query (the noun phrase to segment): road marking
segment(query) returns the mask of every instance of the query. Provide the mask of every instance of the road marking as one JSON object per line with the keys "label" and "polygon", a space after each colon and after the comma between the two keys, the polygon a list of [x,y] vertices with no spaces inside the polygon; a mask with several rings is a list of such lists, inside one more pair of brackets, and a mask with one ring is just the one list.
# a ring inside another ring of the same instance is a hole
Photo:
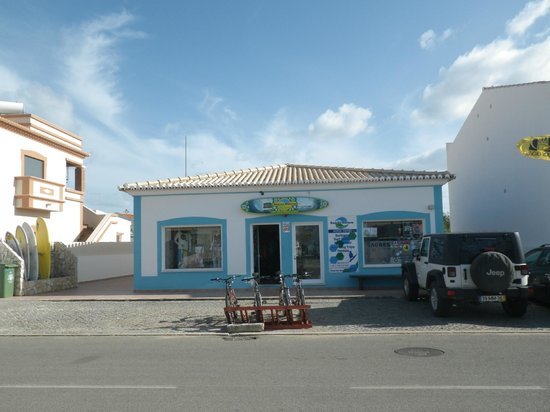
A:
{"label": "road marking", "polygon": [[369,386],[351,387],[352,390],[487,390],[528,391],[547,390],[547,388],[539,386],[471,386],[449,385],[418,386],[416,385],[406,385],[398,386],[390,385],[388,386]]}
{"label": "road marking", "polygon": [[128,385],[0,385],[0,389],[150,389],[154,390],[159,389],[177,389],[177,386],[150,386]]}

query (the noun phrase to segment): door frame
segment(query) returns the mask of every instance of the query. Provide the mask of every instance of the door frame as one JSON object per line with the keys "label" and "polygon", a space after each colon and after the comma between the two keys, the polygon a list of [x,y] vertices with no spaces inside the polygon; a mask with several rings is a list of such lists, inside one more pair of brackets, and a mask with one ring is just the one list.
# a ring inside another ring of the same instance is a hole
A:
{"label": "door frame", "polygon": [[324,243],[323,228],[324,226],[321,220],[315,221],[300,221],[292,222],[291,239],[292,261],[292,267],[293,273],[297,273],[296,239],[297,232],[296,228],[300,226],[315,226],[318,228],[319,242],[319,279],[305,279],[301,282],[304,284],[316,285],[325,284],[325,275],[324,264],[325,260],[324,255]]}
{"label": "door frame", "polygon": [[250,258],[248,264],[250,268],[250,273],[254,273],[254,262],[256,253],[254,241],[254,231],[257,226],[277,226],[279,235],[279,268],[283,268],[283,257],[282,253],[283,247],[283,241],[281,235],[281,224],[278,222],[258,222],[250,224],[250,232],[249,234],[250,238],[248,250],[248,253],[250,253]]}

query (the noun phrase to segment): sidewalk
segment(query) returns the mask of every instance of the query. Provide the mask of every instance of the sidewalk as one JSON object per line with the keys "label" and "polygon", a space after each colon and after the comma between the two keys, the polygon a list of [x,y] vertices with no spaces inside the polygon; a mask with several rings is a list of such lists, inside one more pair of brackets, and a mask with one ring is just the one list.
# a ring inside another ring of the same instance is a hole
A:
{"label": "sidewalk", "polygon": [[[162,300],[219,300],[224,299],[225,290],[221,287],[213,289],[166,291],[156,291],[146,292],[133,290],[133,276],[126,276],[115,278],[79,283],[77,288],[36,295],[14,297],[14,299],[21,300],[56,301],[84,301],[89,300],[128,301],[143,300],[147,301]],[[399,289],[376,289],[364,290],[344,288],[313,288],[305,287],[306,298],[333,299],[374,297],[401,297],[403,292]],[[269,285],[262,288],[262,295],[267,298],[278,296],[278,286]],[[252,288],[236,288],[237,296],[241,299],[247,299],[253,296]]]}

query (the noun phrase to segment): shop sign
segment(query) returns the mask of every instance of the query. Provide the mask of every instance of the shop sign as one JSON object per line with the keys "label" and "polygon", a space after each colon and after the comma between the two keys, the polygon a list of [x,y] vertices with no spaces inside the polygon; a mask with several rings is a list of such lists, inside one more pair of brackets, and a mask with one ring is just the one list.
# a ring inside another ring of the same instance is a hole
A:
{"label": "shop sign", "polygon": [[358,251],[357,224],[355,217],[341,216],[342,217],[329,218],[328,228],[329,256],[329,272],[356,272],[358,267]]}
{"label": "shop sign", "polygon": [[550,161],[550,135],[543,135],[539,136],[532,136],[524,138],[518,141],[516,145],[519,152],[523,155],[530,158]]}
{"label": "shop sign", "polygon": [[284,215],[304,213],[310,212],[322,209],[327,207],[329,203],[325,200],[311,197],[296,197],[288,196],[286,197],[260,198],[246,201],[241,204],[241,210],[248,213],[272,214],[277,215]]}

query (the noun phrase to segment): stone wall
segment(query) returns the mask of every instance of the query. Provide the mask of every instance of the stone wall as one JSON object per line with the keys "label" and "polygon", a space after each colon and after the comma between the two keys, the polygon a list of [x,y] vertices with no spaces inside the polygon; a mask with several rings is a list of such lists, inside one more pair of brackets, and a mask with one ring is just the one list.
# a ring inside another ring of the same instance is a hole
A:
{"label": "stone wall", "polygon": [[51,272],[52,276],[48,279],[39,279],[35,281],[24,281],[24,261],[9,247],[4,242],[0,240],[0,262],[19,265],[15,271],[14,292],[14,296],[22,296],[38,294],[73,288],[77,288],[77,259],[70,250],[63,243],[55,242],[52,251],[52,265]]}

